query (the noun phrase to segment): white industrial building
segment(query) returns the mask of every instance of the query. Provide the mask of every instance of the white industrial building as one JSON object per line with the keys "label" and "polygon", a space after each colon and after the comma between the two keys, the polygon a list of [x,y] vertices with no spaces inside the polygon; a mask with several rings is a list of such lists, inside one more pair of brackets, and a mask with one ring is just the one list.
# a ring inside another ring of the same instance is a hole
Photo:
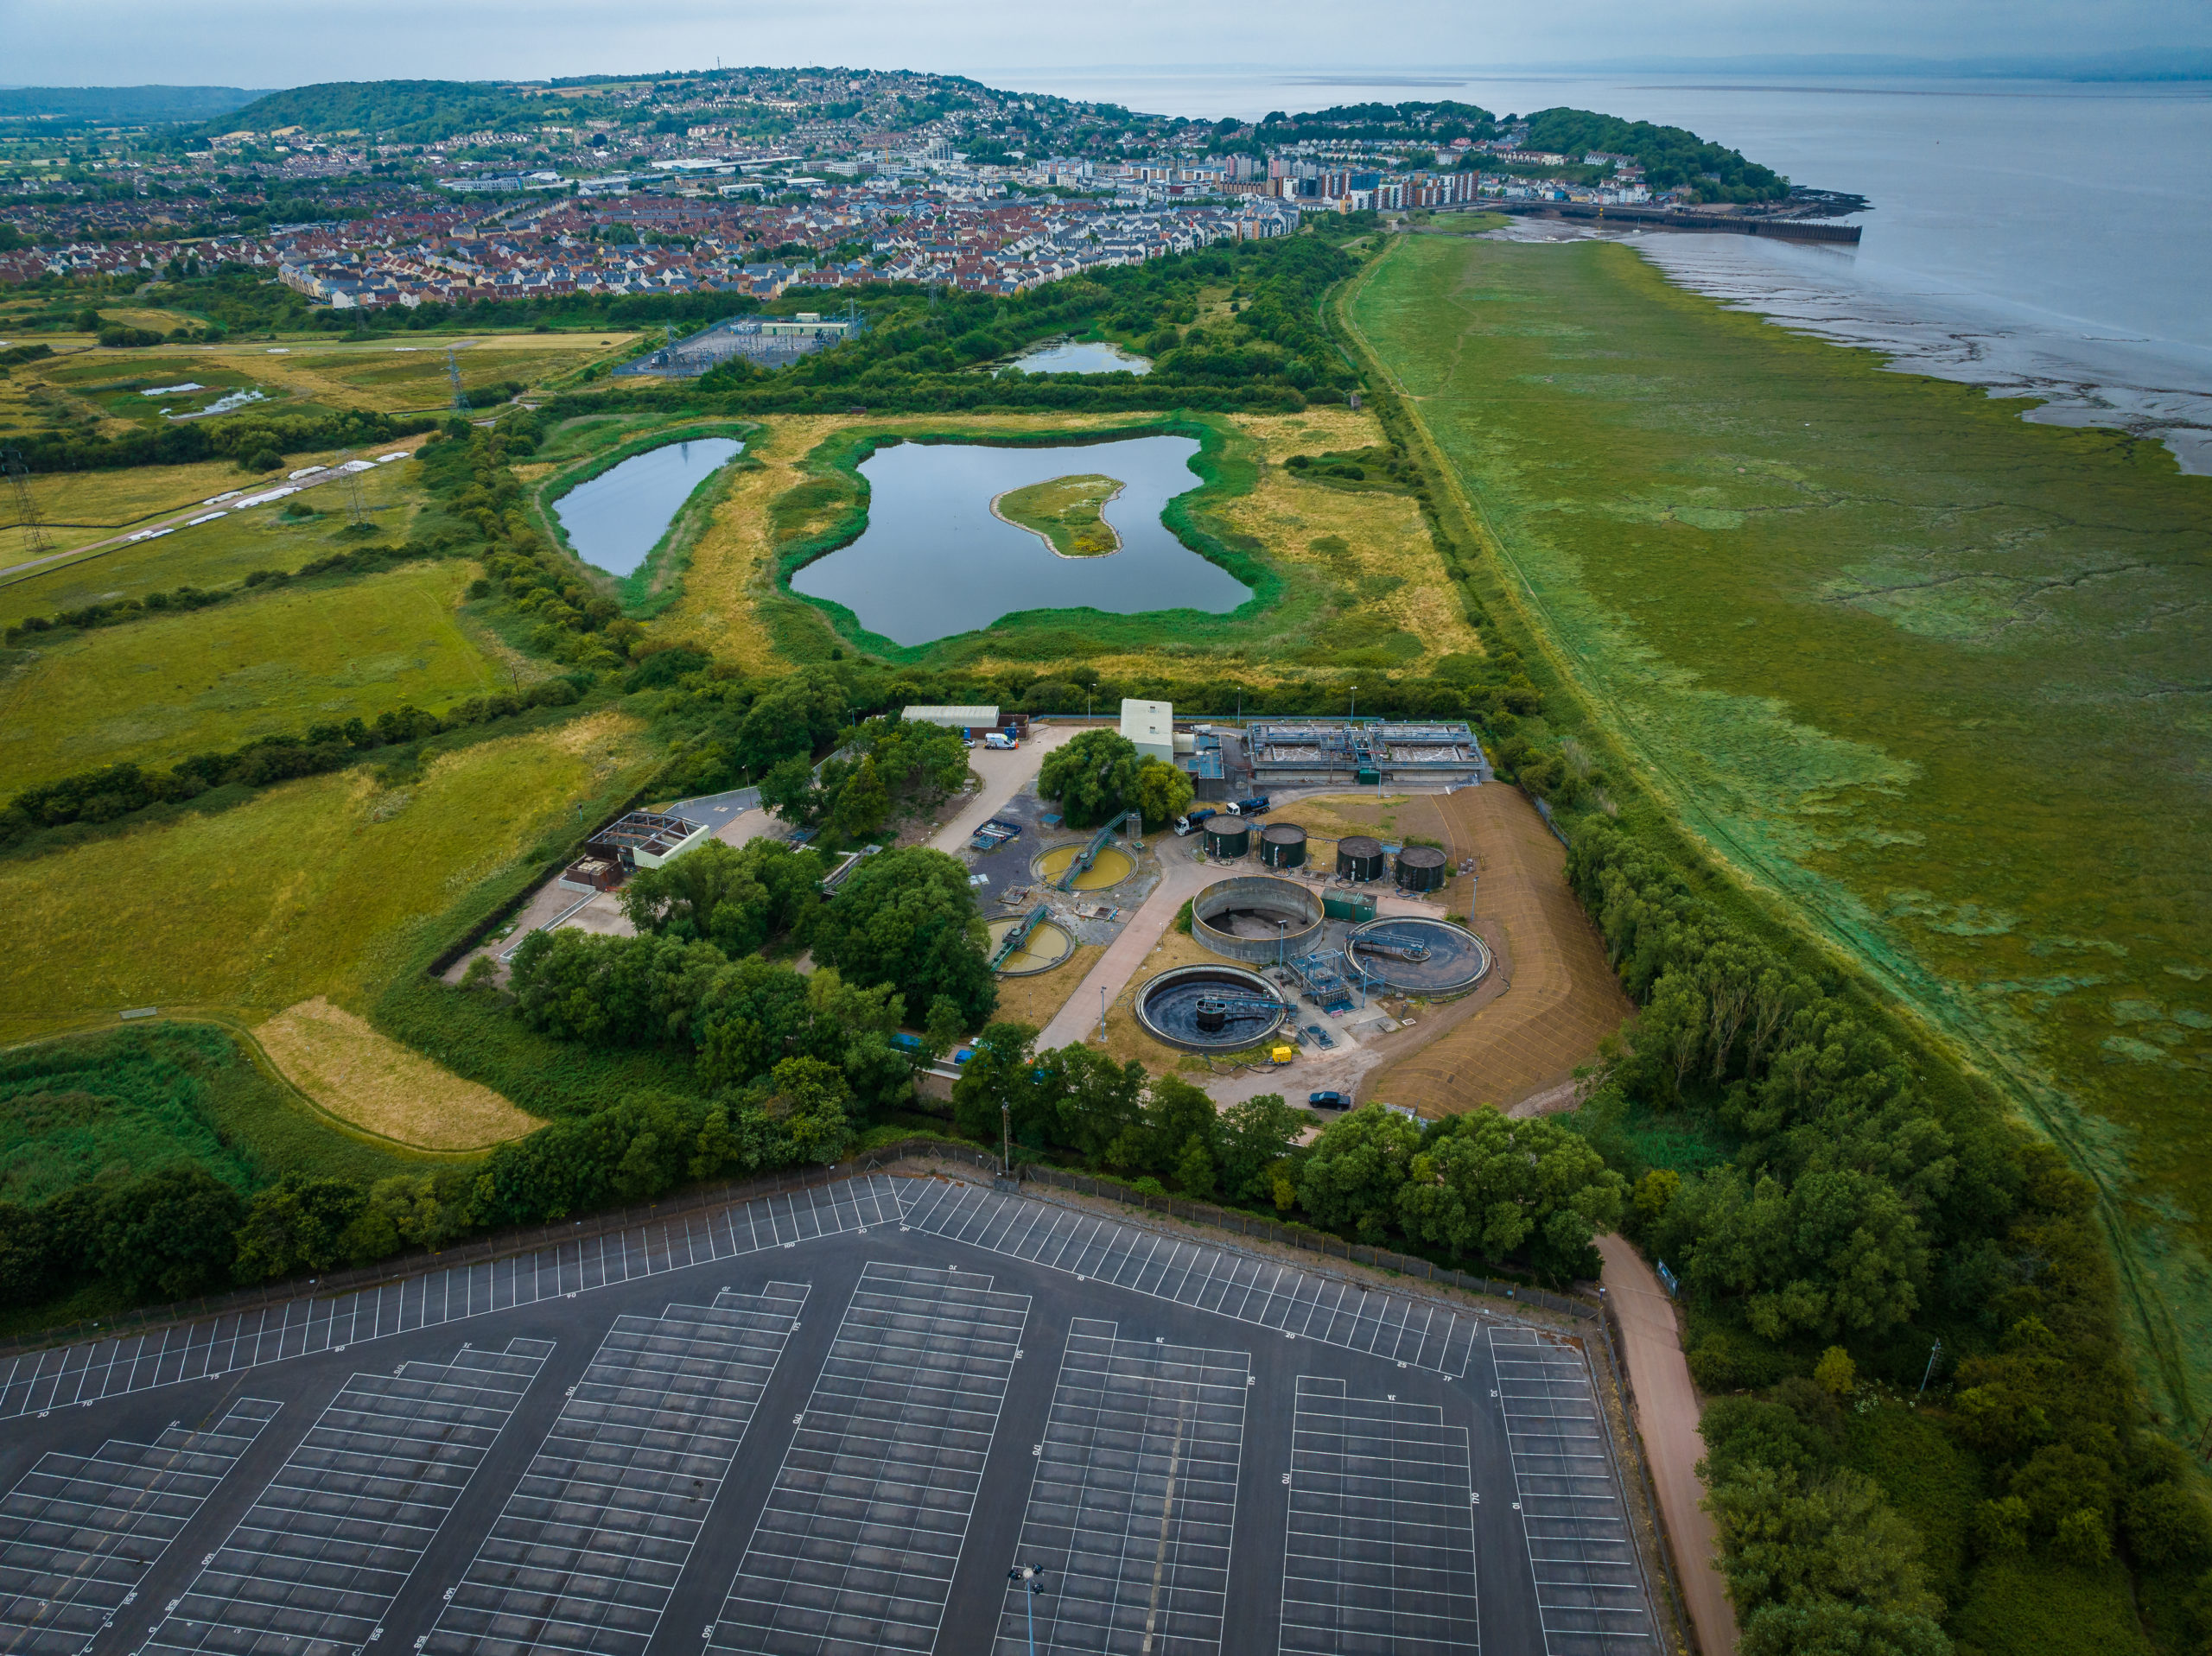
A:
{"label": "white industrial building", "polygon": [[1176,751],[1172,704],[1167,702],[1125,699],[1121,703],[1120,734],[1135,746],[1141,757],[1157,759],[1163,763],[1173,764]]}

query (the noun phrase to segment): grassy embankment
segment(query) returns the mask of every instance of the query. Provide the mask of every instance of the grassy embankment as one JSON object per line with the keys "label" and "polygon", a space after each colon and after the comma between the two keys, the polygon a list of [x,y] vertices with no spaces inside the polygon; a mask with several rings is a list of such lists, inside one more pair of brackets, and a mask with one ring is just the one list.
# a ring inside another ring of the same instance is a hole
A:
{"label": "grassy embankment", "polygon": [[1109,554],[1121,549],[1120,536],[1102,515],[1103,507],[1122,492],[1124,485],[1118,479],[1098,473],[1064,476],[1005,492],[991,502],[995,514],[1039,536],[1057,555],[1065,557],[1085,557]]}
{"label": "grassy embankment", "polygon": [[1345,304],[1463,485],[1501,562],[1491,596],[1517,606],[1595,717],[1586,739],[1622,756],[1656,800],[1748,884],[1753,910],[1807,924],[2007,1091],[2099,1185],[2127,1280],[2149,1379],[2172,1406],[2212,1386],[2212,1128],[2202,1109],[2212,1049],[2212,995],[2202,943],[2212,910],[2212,845],[2202,782],[2212,771],[2212,725],[2201,708],[2202,634],[2190,619],[2212,596],[2212,483],[2178,475],[2167,454],[2116,434],[2034,425],[1974,389],[1885,371],[1874,358],[1788,333],[1671,287],[1624,248],[1600,244],[1533,246],[1426,238],[1395,243]]}
{"label": "grassy embankment", "polygon": [[[1042,612],[1006,618],[988,628],[906,651],[878,641],[873,653],[925,665],[1032,674],[1055,667],[1130,677],[1217,669],[1224,682],[1311,682],[1323,698],[1346,676],[1416,669],[1446,655],[1481,653],[1410,494],[1391,488],[1349,492],[1288,472],[1281,463],[1294,454],[1357,450],[1382,441],[1370,415],[1319,407],[1294,416],[1204,416],[1186,423],[1207,442],[1201,486],[1170,504],[1169,525],[1260,590],[1261,597],[1230,616]],[[1159,430],[1168,422],[1116,422],[1093,415],[772,417],[747,452],[760,469],[734,476],[727,498],[693,550],[683,597],[655,624],[657,635],[696,644],[755,672],[861,650],[861,638],[785,587],[790,569],[857,535],[865,523],[865,490],[854,466],[868,443],[897,435],[1025,441]],[[1084,459],[1101,465],[1104,451],[1091,447]]]}

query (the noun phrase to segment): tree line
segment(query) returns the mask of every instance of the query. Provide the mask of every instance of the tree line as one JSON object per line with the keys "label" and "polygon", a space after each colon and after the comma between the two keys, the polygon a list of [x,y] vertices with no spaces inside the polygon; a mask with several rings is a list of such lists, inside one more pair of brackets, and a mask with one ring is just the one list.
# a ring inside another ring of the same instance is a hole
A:
{"label": "tree line", "polygon": [[41,830],[107,822],[156,805],[187,803],[226,785],[256,788],[349,767],[374,752],[542,708],[574,705],[582,695],[575,681],[557,677],[539,682],[528,689],[468,698],[438,715],[409,706],[380,714],[373,722],[356,718],[311,726],[304,735],[272,735],[257,739],[235,749],[190,756],[157,771],[129,762],[75,775],[20,791],[0,811],[0,850],[16,846]]}
{"label": "tree line", "polygon": [[10,439],[21,450],[26,467],[35,473],[194,464],[220,458],[238,460],[245,470],[274,471],[285,456],[308,451],[376,445],[436,428],[442,416],[399,416],[359,409],[335,414],[259,415],[162,424],[162,428],[104,436],[73,432],[24,435]]}
{"label": "tree line", "polygon": [[[2188,1585],[2212,1560],[2212,1524],[2183,1457],[2146,1414],[2119,1333],[2116,1280],[2097,1240],[2090,1189],[2046,1143],[2028,1137],[1985,1087],[1940,1076],[1876,1026],[1845,984],[1802,968],[1719,913],[1673,864],[1610,822],[1576,822],[1567,873],[1641,1014],[1606,1060],[1582,1127],[1635,1182],[1624,1217],[1630,1234],[1676,1272],[1688,1310],[1688,1362],[1701,1388],[1724,1396],[1707,1414],[1707,1471],[1731,1594],[1754,1656],[1836,1651],[1928,1656],[1950,1649],[1942,1622],[1986,1627],[2020,1568],[2098,1572],[2123,1557],[2145,1583],[2164,1579],[2212,1621],[2212,1579]],[[1881,1407],[1879,1385],[1919,1382],[1940,1336],[1948,1393],[1937,1418],[1977,1492],[1963,1539],[1975,1570],[1933,1585],[1923,1537],[1847,1457],[1842,1408]],[[1702,1166],[1648,1155],[1671,1133],[1726,1146]]]}

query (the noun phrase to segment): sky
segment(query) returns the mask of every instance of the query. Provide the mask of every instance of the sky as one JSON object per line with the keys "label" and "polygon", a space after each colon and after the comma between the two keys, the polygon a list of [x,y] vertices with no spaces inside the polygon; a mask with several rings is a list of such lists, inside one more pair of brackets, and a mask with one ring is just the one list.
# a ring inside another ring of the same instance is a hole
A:
{"label": "sky", "polygon": [[2212,48],[2212,10],[2201,0],[1581,0],[1571,6],[1530,6],[1522,0],[1286,0],[1201,6],[1182,0],[1114,0],[1084,8],[1018,0],[812,0],[800,5],[748,0],[659,0],[635,8],[595,0],[381,0],[368,7],[308,7],[287,0],[0,0],[4,83],[37,85],[204,84],[266,88],[327,80],[390,78],[486,79],[696,68],[724,64],[819,64],[967,73],[996,85],[1044,88],[1057,71],[1249,67],[1360,76],[1358,70],[1580,64],[1760,54],[1877,53],[1945,58]]}

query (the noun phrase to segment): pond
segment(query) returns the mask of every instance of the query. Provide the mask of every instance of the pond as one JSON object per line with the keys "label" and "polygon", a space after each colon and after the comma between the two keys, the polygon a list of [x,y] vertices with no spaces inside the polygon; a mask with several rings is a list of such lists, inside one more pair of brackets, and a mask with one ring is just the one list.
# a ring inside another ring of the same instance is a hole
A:
{"label": "pond", "polygon": [[[1200,446],[1192,438],[1161,435],[1100,443],[1032,447],[903,443],[879,451],[859,468],[870,488],[868,526],[857,540],[803,567],[790,580],[795,593],[844,606],[869,631],[908,647],[988,626],[1005,615],[1031,610],[1088,608],[1122,615],[1185,609],[1223,615],[1250,599],[1250,588],[1179,542],[1160,518],[1168,500],[1198,485],[1189,465]],[[1118,536],[1122,549],[1095,556],[1062,557],[1042,536],[993,515],[992,502],[1009,491],[1075,473],[1108,475],[1125,485],[1100,511]]]}
{"label": "pond", "polygon": [[731,439],[697,439],[667,445],[626,460],[558,498],[552,509],[576,555],[588,564],[620,577],[634,574],[664,534],[685,500],[702,482],[742,452],[743,442]]}
{"label": "pond", "polygon": [[1127,353],[1111,343],[1088,341],[1064,341],[1035,349],[1016,358],[1012,365],[1027,373],[1072,373],[1091,374],[1127,371],[1138,376],[1150,373],[1152,365],[1149,358]]}

